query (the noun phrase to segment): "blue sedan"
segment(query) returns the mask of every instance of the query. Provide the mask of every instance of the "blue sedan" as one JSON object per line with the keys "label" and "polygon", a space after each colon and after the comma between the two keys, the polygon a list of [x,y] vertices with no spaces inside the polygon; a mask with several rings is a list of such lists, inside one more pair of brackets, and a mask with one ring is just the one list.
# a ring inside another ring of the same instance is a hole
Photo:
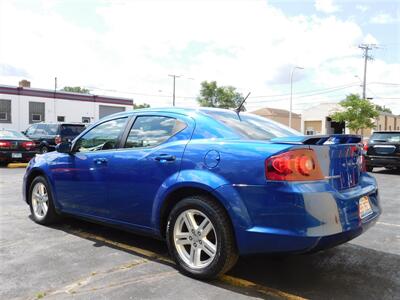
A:
{"label": "blue sedan", "polygon": [[30,206],[33,219],[40,224],[49,224],[58,220],[61,215],[70,215],[120,227],[124,229],[166,240],[171,254],[181,272],[199,279],[213,278],[229,270],[235,263],[239,255],[262,253],[301,253],[318,251],[346,242],[359,235],[375,223],[380,213],[378,190],[375,179],[365,171],[359,135],[304,136],[285,126],[252,114],[220,109],[203,108],[197,109],[169,108],[138,110],[111,115],[101,120],[84,131],[71,143],[59,144],[56,152],[36,156],[28,165],[23,184],[24,199]]}

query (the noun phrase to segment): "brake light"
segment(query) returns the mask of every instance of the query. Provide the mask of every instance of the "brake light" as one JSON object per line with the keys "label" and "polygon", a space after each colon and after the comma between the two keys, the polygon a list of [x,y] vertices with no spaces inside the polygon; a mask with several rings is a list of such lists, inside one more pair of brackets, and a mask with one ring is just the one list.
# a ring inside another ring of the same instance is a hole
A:
{"label": "brake light", "polygon": [[10,141],[0,141],[0,148],[5,149],[11,148],[12,145]]}
{"label": "brake light", "polygon": [[268,158],[265,162],[265,173],[266,179],[270,180],[291,181],[301,181],[320,180],[325,179],[319,165],[314,151],[310,149],[296,149]]}
{"label": "brake light", "polygon": [[368,150],[368,144],[364,144],[363,149],[366,153]]}
{"label": "brake light", "polygon": [[28,142],[23,142],[22,145],[22,147],[28,150],[30,150],[34,148],[35,147],[35,143],[31,141],[26,141]]}
{"label": "brake light", "polygon": [[61,135],[57,135],[55,138],[55,144],[57,145],[61,143],[62,141],[61,137],[59,136]]}

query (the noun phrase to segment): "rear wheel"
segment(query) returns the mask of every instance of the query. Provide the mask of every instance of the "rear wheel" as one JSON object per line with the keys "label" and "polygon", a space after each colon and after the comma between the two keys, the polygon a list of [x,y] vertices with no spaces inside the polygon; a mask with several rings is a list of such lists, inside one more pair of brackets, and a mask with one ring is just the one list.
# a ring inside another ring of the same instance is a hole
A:
{"label": "rear wheel", "polygon": [[209,198],[202,196],[193,196],[184,199],[177,204],[172,210],[169,216],[167,227],[167,241],[170,253],[182,273],[200,279],[211,279],[228,271],[236,263],[238,256],[235,244],[233,232],[228,217],[222,207]]}
{"label": "rear wheel", "polygon": [[54,206],[53,199],[51,194],[49,185],[46,179],[42,176],[38,176],[32,181],[29,192],[29,201],[31,213],[34,220],[37,223],[45,225],[53,223],[59,219],[59,216],[56,211]]}

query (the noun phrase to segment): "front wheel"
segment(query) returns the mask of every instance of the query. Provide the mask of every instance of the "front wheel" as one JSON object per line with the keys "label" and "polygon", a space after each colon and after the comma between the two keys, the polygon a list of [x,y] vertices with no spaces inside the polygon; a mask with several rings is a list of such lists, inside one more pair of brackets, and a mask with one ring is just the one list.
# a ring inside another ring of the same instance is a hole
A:
{"label": "front wheel", "polygon": [[33,218],[35,222],[43,225],[47,225],[53,223],[59,219],[59,216],[56,211],[54,205],[52,196],[50,191],[50,187],[46,179],[41,176],[37,176],[32,182],[30,186],[29,195],[29,201],[31,213]]}
{"label": "front wheel", "polygon": [[43,154],[47,153],[48,151],[49,153],[49,150],[47,146],[42,146],[40,149],[40,153]]}
{"label": "front wheel", "polygon": [[172,210],[169,216],[167,227],[167,241],[169,250],[179,269],[183,273],[189,276],[199,279],[211,279],[228,271],[236,262],[238,257],[232,228],[228,216],[221,206],[211,199],[203,196],[194,196],[183,199]]}

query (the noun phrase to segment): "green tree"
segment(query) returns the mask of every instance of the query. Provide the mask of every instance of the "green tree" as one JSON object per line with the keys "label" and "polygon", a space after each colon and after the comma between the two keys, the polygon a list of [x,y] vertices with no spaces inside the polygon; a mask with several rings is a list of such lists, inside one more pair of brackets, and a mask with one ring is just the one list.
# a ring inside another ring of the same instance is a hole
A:
{"label": "green tree", "polygon": [[133,109],[149,108],[150,108],[150,105],[146,103],[139,104],[135,104],[134,102],[133,107]]}
{"label": "green tree", "polygon": [[377,111],[382,112],[384,112],[392,114],[392,113],[391,109],[384,106],[376,105],[375,106]]}
{"label": "green tree", "polygon": [[340,104],[344,110],[335,112],[330,116],[334,121],[339,122],[345,122],[348,128],[355,131],[357,135],[360,129],[369,128],[375,128],[374,120],[380,115],[374,104],[372,104],[369,100],[365,99],[361,99],[359,95],[355,94],[351,94],[346,97],[346,99],[340,102]]}
{"label": "green tree", "polygon": [[[244,99],[242,95],[236,91],[236,88],[231,86],[220,86],[219,88],[216,81],[206,82],[208,81],[203,81],[201,84],[200,94],[197,98],[198,103],[203,107],[231,108],[237,108],[240,104],[243,99]],[[241,109],[244,110],[244,108]]]}
{"label": "green tree", "polygon": [[90,90],[85,88],[83,88],[79,86],[72,87],[70,86],[65,86],[61,91],[71,92],[75,93],[90,94]]}

